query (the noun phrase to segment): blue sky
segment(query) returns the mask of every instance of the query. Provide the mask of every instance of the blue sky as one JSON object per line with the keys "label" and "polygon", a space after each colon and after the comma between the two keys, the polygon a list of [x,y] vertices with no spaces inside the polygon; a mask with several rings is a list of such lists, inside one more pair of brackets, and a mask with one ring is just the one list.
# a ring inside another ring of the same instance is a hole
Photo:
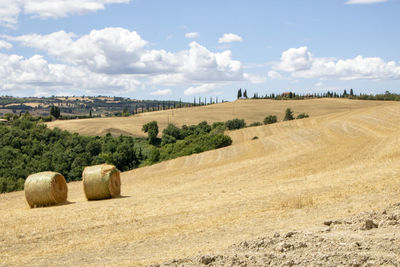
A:
{"label": "blue sky", "polygon": [[54,0],[1,0],[0,5],[0,95],[29,96],[74,95],[112,95],[143,99],[180,99],[190,101],[195,97],[216,97],[227,100],[234,100],[238,88],[247,89],[250,96],[254,93],[265,94],[293,91],[303,93],[334,91],[341,92],[352,87],[356,93],[382,93],[387,90],[400,93],[400,0],[295,0],[291,1],[241,0],[196,1],[192,0]]}

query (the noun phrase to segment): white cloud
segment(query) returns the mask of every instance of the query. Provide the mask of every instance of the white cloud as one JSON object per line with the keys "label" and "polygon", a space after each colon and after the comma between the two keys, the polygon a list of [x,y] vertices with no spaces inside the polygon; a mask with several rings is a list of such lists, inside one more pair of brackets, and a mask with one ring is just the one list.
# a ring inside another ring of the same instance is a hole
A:
{"label": "white cloud", "polygon": [[3,40],[0,40],[0,50],[3,49],[10,49],[14,46],[12,44]]}
{"label": "white cloud", "polygon": [[278,80],[282,79],[282,75],[276,71],[272,70],[273,71],[269,71],[267,75],[268,75],[268,79],[269,78],[272,80]]}
{"label": "white cloud", "polygon": [[185,90],[184,93],[186,95],[190,95],[203,94],[208,93],[213,91],[217,86],[216,84],[204,84],[199,86],[193,87],[191,87]]}
{"label": "white cloud", "polygon": [[132,77],[100,74],[94,73],[82,67],[69,66],[64,64],[50,64],[41,55],[35,55],[29,58],[25,58],[18,55],[8,55],[0,53],[0,85],[0,92],[6,92],[17,93],[21,90],[34,89],[42,95],[46,92],[63,89],[76,90],[76,89],[87,94],[95,94],[101,92],[117,92],[121,93],[135,91],[136,87],[141,83]]}
{"label": "white cloud", "polygon": [[156,80],[161,80],[165,77],[174,75],[174,80],[181,83],[196,82],[234,81],[244,79],[240,61],[233,60],[231,51],[227,50],[219,53],[212,52],[203,46],[195,42],[189,43],[189,49],[173,53],[162,50],[149,50],[146,41],[142,39],[138,33],[121,28],[106,28],[101,30],[93,30],[89,34],[78,37],[74,34],[61,31],[46,35],[33,34],[14,37],[8,36],[8,40],[18,42],[25,46],[36,48],[44,51],[65,63],[86,67],[94,72],[109,74],[126,74],[152,76]]}
{"label": "white cloud", "polygon": [[274,69],[292,73],[290,74],[296,78],[326,78],[347,80],[366,79],[387,80],[400,79],[400,66],[393,61],[386,62],[382,59],[378,57],[363,57],[359,55],[354,58],[349,59],[316,58],[309,52],[307,47],[302,47],[298,48],[292,48],[282,53],[281,61],[275,67]]}
{"label": "white cloud", "polygon": [[243,75],[245,79],[249,81],[254,84],[260,84],[266,82],[267,78],[261,75],[255,74],[244,73]]}
{"label": "white cloud", "polygon": [[[73,88],[84,88],[88,91],[105,90],[110,87],[113,91],[124,90],[134,90],[139,85],[146,86],[161,85],[165,86],[180,85],[189,87],[193,85],[206,84],[205,86],[195,86],[188,89],[185,93],[211,91],[218,84],[224,84],[236,81],[249,81],[253,83],[260,83],[265,81],[265,77],[249,73],[244,73],[240,61],[234,60],[231,51],[213,52],[196,42],[190,42],[188,49],[172,53],[164,50],[150,49],[150,45],[136,32],[121,28],[106,28],[99,30],[94,30],[87,34],[81,36],[71,33],[60,31],[45,35],[33,34],[18,36],[2,36],[5,40],[0,45],[5,48],[10,47],[13,43],[43,51],[45,55],[28,59],[15,55],[18,59],[16,64],[12,64],[8,55],[2,54],[4,62],[1,66],[0,77],[7,81],[2,86],[16,89],[27,87],[44,92],[49,92],[50,88],[69,90]],[[40,63],[37,68],[23,69],[28,62],[36,64]],[[155,94],[170,94],[169,90],[151,92]],[[50,64],[47,60],[58,63]],[[8,74],[4,71],[8,69]]]}
{"label": "white cloud", "polygon": [[298,71],[310,68],[310,67],[312,63],[312,56],[307,47],[303,46],[304,47],[296,48],[291,48],[286,51],[282,52],[281,60],[279,65],[279,69],[284,71],[291,72]]}
{"label": "white cloud", "polygon": [[161,89],[150,93],[151,95],[162,96],[168,95],[172,94],[172,93],[171,89],[167,89],[161,90]]}
{"label": "white cloud", "polygon": [[238,42],[242,42],[243,40],[241,36],[231,33],[226,33],[221,37],[219,38],[218,42],[221,43],[225,43]]}
{"label": "white cloud", "polygon": [[186,33],[185,36],[187,38],[195,38],[199,37],[199,33],[197,32],[188,32],[190,33]]}
{"label": "white cloud", "polygon": [[14,27],[18,21],[18,16],[22,13],[41,18],[53,18],[64,17],[76,14],[80,15],[86,13],[105,9],[106,5],[110,4],[125,3],[129,3],[131,0],[2,0],[0,3],[0,25],[10,27]]}
{"label": "white cloud", "polygon": [[345,3],[348,4],[372,4],[377,3],[386,2],[389,0],[349,0]]}

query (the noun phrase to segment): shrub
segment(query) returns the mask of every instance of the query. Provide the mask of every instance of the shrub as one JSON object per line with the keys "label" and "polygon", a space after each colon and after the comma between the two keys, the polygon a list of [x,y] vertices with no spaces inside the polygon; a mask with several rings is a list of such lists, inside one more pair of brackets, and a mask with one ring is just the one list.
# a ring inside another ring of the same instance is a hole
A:
{"label": "shrub", "polygon": [[225,124],[226,127],[230,130],[240,129],[245,127],[246,125],[245,121],[242,119],[234,118],[236,119],[226,121]]}
{"label": "shrub", "polygon": [[305,113],[302,113],[298,115],[296,119],[301,119],[310,117],[309,116],[309,115]]}
{"label": "shrub", "polygon": [[289,108],[287,108],[285,112],[285,116],[283,120],[283,121],[294,120],[293,111]]}
{"label": "shrub", "polygon": [[254,122],[250,124],[250,127],[253,127],[262,125],[261,122]]}
{"label": "shrub", "polygon": [[270,116],[265,117],[264,121],[263,121],[265,125],[270,124],[276,123],[277,121],[277,116],[273,115],[268,115]]}

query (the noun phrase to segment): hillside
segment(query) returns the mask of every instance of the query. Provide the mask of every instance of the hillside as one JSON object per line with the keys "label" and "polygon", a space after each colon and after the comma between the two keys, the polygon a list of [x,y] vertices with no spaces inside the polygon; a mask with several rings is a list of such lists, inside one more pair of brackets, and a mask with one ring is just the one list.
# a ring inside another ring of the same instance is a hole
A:
{"label": "hillside", "polygon": [[[81,182],[69,183],[69,205],[29,210],[22,191],[0,195],[0,244],[1,265],[55,265],[61,262],[67,265],[143,265],[163,262],[176,258],[193,257],[200,254],[216,253],[244,240],[252,240],[261,236],[271,236],[276,232],[283,233],[294,229],[299,231],[320,224],[326,220],[344,218],[365,211],[378,210],[400,201],[400,102],[373,102],[321,99],[323,100],[289,101],[236,102],[191,109],[181,113],[155,112],[127,118],[63,122],[63,128],[83,133],[100,134],[110,128],[137,134],[142,123],[150,119],[164,118],[164,126],[170,113],[170,121],[179,124],[192,124],[205,119],[210,122],[221,121],[234,117],[244,118],[247,122],[260,121],[268,114],[276,114],[281,118],[286,107],[290,107],[297,113],[308,112],[311,118],[237,130],[229,133],[233,140],[233,146],[177,159],[123,173],[122,178],[122,198],[102,201],[87,202],[84,197]],[[98,127],[97,132],[91,133],[93,127]]]}
{"label": "hillside", "polygon": [[312,99],[308,100],[287,100],[283,101],[269,100],[241,100],[233,102],[228,102],[206,106],[176,109],[137,114],[133,116],[127,117],[100,118],[64,121],[56,121],[48,123],[49,128],[56,127],[85,135],[104,135],[109,132],[115,135],[121,135],[146,136],[141,130],[143,124],[153,120],[157,121],[160,128],[160,133],[170,122],[178,126],[196,124],[205,120],[209,123],[237,118],[244,119],[249,124],[256,121],[261,122],[268,115],[277,115],[279,120],[283,119],[285,110],[289,107],[297,114],[305,112],[313,117],[362,108],[378,106],[386,103],[381,101],[363,101],[344,99]]}

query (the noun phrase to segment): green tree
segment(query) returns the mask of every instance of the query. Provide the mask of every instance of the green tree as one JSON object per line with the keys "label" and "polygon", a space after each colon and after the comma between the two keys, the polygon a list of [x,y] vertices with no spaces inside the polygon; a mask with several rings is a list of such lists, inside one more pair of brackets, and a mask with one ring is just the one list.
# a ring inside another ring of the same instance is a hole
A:
{"label": "green tree", "polygon": [[149,143],[155,145],[157,140],[157,136],[159,132],[158,125],[156,121],[153,121],[148,123],[147,122],[144,126],[143,124],[142,130],[143,132],[148,133],[148,139]]}
{"label": "green tree", "polygon": [[270,124],[276,123],[277,121],[277,116],[273,115],[268,115],[270,116],[265,117],[264,121],[263,121],[265,125]]}
{"label": "green tree", "polygon": [[53,105],[52,107],[51,105],[50,114],[50,115],[54,116],[57,120],[60,116],[60,108],[57,107]]}
{"label": "green tree", "polygon": [[236,119],[226,121],[225,124],[226,128],[230,129],[228,130],[233,130],[243,128],[247,125],[243,119],[234,118]]}
{"label": "green tree", "polygon": [[293,112],[290,108],[287,108],[285,112],[285,116],[283,120],[284,121],[292,120],[294,119]]}
{"label": "green tree", "polygon": [[242,96],[242,91],[243,90],[239,89],[237,95],[237,99],[240,99]]}
{"label": "green tree", "polygon": [[243,98],[244,97],[247,99],[248,98],[247,94],[247,90],[245,90],[243,94]]}

